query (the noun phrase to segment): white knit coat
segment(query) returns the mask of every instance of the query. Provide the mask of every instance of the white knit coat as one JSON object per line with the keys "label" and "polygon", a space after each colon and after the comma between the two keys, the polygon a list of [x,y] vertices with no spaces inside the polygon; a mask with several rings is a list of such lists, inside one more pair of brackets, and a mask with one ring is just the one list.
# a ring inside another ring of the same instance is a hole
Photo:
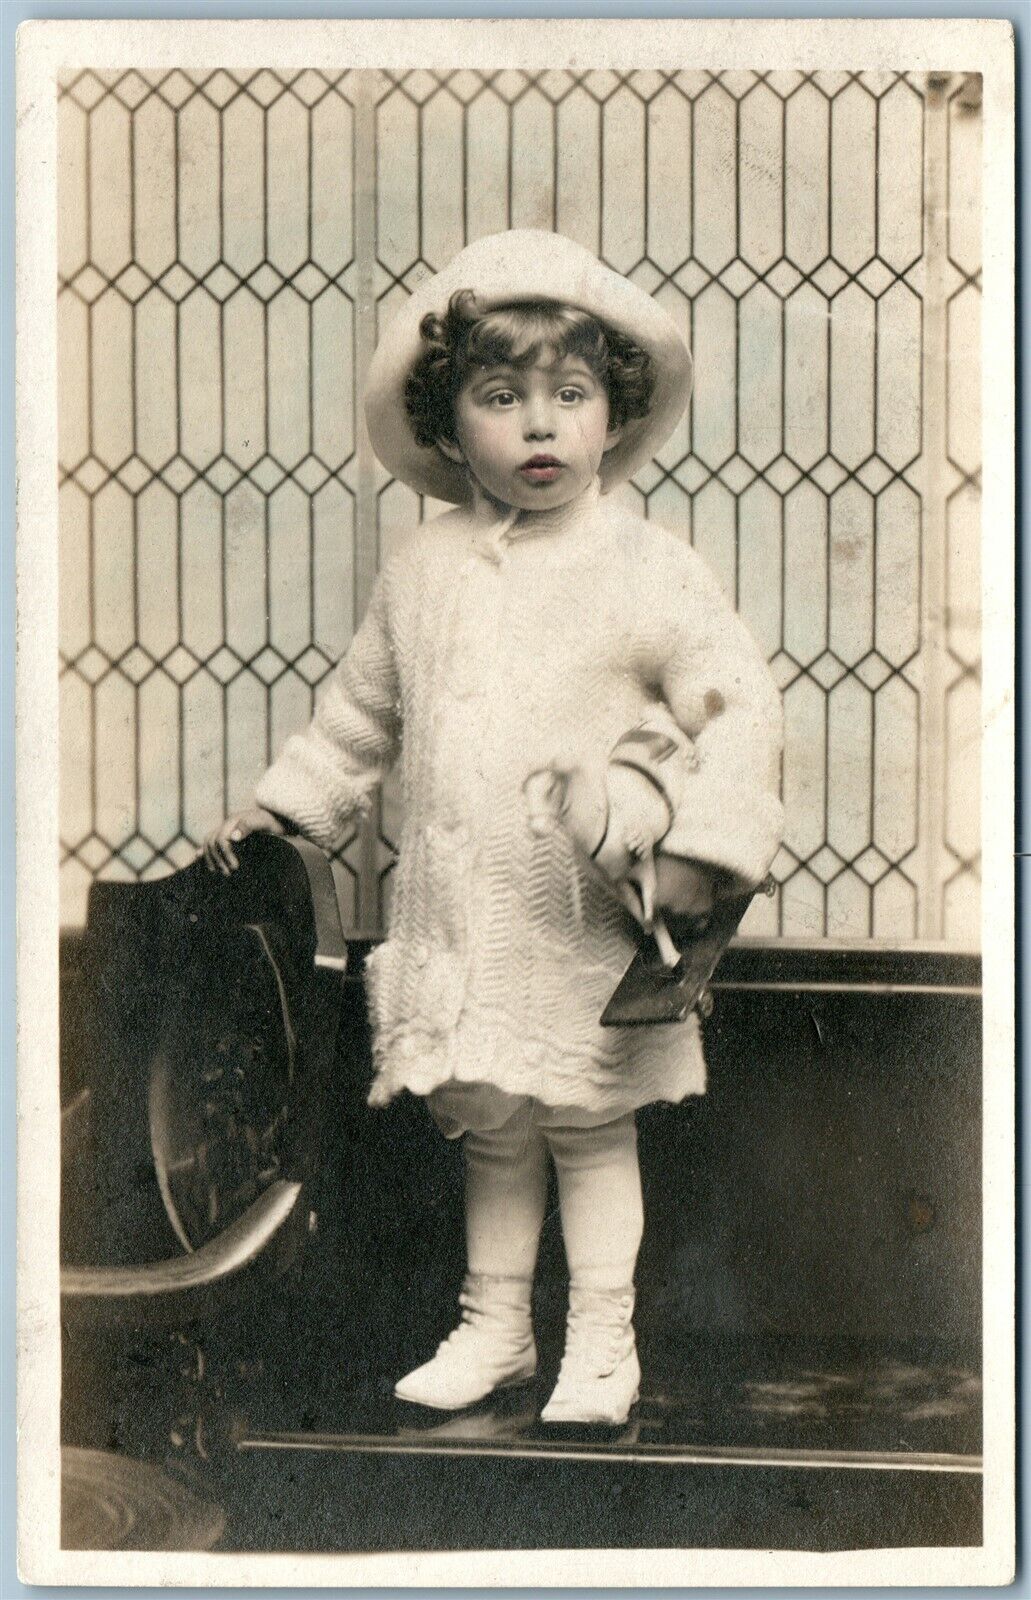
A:
{"label": "white knit coat", "polygon": [[618,1115],[644,1104],[704,1091],[705,1071],[697,1023],[602,1030],[597,1018],[636,949],[636,926],[607,883],[579,857],[561,829],[540,839],[528,827],[522,785],[529,773],[559,758],[598,763],[626,730],[657,711],[671,716],[694,744],[693,766],[682,774],[682,802],[663,849],[728,870],[747,885],[761,881],[778,845],[782,813],[777,795],[781,720],[779,698],[755,645],[702,561],[685,542],[601,496],[597,485],[556,511],[525,514],[503,533],[481,509],[458,508],[421,527],[380,574],[363,624],[323,693],[308,731],[290,740],[257,789],[257,799],[327,849],[338,845],[392,763],[400,755],[404,808],[389,935],[367,967],[377,1072],[369,1102],[383,1106],[404,1087],[422,1096],[450,1081],[485,1083],[550,1104]]}

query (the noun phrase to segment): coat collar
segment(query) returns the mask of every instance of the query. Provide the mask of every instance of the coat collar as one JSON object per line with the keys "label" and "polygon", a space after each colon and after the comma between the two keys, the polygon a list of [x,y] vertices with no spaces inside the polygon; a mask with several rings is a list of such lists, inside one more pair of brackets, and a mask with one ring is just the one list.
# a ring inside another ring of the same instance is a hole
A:
{"label": "coat collar", "polygon": [[596,477],[590,485],[572,500],[556,508],[539,512],[500,508],[476,486],[471,511],[475,550],[499,566],[512,544],[539,539],[557,540],[564,546],[570,537],[595,520],[601,496],[600,480]]}

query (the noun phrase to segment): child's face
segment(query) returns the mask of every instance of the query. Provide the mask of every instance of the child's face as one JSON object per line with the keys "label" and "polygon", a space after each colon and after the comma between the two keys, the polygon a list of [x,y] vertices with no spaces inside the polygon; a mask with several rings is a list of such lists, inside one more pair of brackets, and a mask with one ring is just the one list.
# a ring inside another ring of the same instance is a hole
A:
{"label": "child's face", "polygon": [[500,503],[526,510],[552,509],[570,501],[595,479],[605,451],[617,442],[620,430],[608,428],[608,396],[604,385],[579,356],[568,355],[557,358],[544,351],[540,361],[526,368],[503,366],[476,369],[463,383],[454,405],[457,443],[440,440],[440,447],[452,460],[463,461],[484,490]]}

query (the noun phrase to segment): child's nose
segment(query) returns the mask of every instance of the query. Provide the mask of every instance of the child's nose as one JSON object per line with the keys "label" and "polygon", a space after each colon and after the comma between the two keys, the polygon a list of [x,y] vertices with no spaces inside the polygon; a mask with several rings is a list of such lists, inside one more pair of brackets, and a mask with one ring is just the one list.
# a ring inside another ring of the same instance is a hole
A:
{"label": "child's nose", "polygon": [[533,401],[524,408],[524,436],[529,440],[537,440],[554,437],[554,419],[551,407],[546,402]]}

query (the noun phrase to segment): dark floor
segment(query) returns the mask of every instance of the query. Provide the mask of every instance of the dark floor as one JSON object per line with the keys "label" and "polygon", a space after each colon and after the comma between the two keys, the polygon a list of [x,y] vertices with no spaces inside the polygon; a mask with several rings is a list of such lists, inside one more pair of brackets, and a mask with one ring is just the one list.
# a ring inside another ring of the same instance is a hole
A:
{"label": "dark floor", "polygon": [[660,1362],[647,1362],[644,1396],[625,1428],[613,1430],[549,1427],[537,1421],[554,1375],[543,1362],[539,1383],[506,1391],[463,1413],[437,1413],[392,1400],[387,1377],[355,1389],[327,1363],[319,1389],[269,1395],[263,1410],[264,1427],[248,1430],[269,1445],[318,1438],[340,1450],[403,1449],[488,1451],[497,1455],[525,1449],[562,1454],[587,1447],[603,1453],[687,1456],[775,1452],[844,1456],[946,1457],[968,1467],[979,1465],[982,1390],[974,1369],[961,1361],[944,1361],[913,1352],[890,1354],[795,1341],[733,1343],[699,1339],[672,1369],[678,1376],[664,1381]]}
{"label": "dark floor", "polygon": [[971,1474],[726,1465],[705,1466],[521,1457],[363,1455],[305,1451],[284,1458],[253,1451],[240,1456],[224,1504],[229,1519],[219,1550],[355,1552],[487,1549],[632,1548],[828,1550],[973,1545],[981,1543],[981,1479]]}
{"label": "dark floor", "polygon": [[318,1429],[267,1428],[247,1431],[233,1463],[222,1549],[400,1549],[645,1547],[830,1549],[978,1543],[981,1537],[980,1385],[962,1364],[927,1365],[899,1359],[806,1361],[799,1353],[708,1352],[694,1383],[649,1390],[625,1428],[547,1428],[537,1420],[547,1387],[515,1389],[461,1415],[435,1415],[390,1402],[375,1405],[339,1390]]}
{"label": "dark floor", "polygon": [[[224,1521],[218,1549],[335,1551],[633,1547],[832,1549],[977,1544],[981,1539],[980,1385],[970,1364],[794,1343],[745,1346],[700,1341],[678,1384],[653,1381],[627,1425],[619,1429],[546,1427],[537,1420],[552,1376],[497,1396],[462,1414],[431,1413],[392,1400],[387,1378],[357,1393],[327,1362],[319,1391],[269,1372],[260,1375],[234,1433],[201,1464],[186,1449],[171,1466],[208,1505],[201,1527]],[[147,1541],[155,1517],[124,1511],[128,1477],[122,1470],[117,1488],[126,1538]],[[189,1536],[174,1524],[170,1488],[160,1507],[162,1548]],[[219,1435],[219,1418],[208,1413],[208,1443]]]}

